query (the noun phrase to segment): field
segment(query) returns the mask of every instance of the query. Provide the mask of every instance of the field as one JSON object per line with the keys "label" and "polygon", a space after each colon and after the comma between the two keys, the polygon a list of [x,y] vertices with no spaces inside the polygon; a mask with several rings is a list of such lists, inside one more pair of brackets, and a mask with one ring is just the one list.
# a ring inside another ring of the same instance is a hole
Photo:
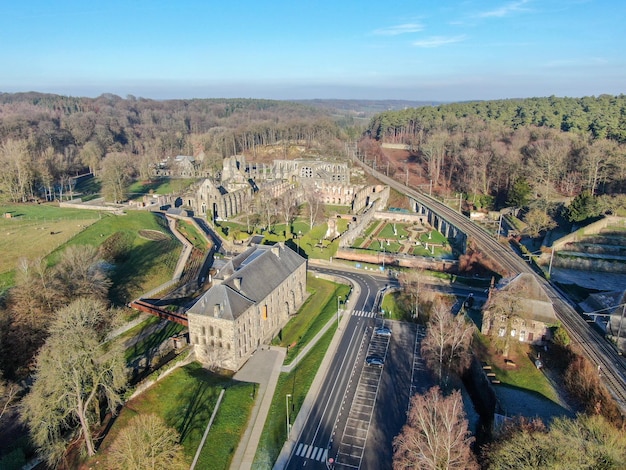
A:
{"label": "field", "polygon": [[[41,204],[39,205],[27,205],[1,206],[0,210],[2,214],[11,214],[10,218],[0,218],[0,251],[3,255],[0,259],[0,291],[13,284],[13,272],[17,265],[18,260],[22,257],[34,259],[41,257],[46,258],[49,265],[54,264],[63,248],[73,244],[84,244],[98,246],[111,235],[117,232],[128,233],[132,241],[132,249],[125,260],[117,265],[112,277],[115,286],[110,299],[121,304],[171,279],[181,248],[180,244],[169,231],[162,219],[154,214],[147,212],[132,211],[124,215],[115,215],[85,210],[69,209],[62,209],[54,204]],[[159,231],[163,236],[151,240],[139,235],[142,230]]]}
{"label": "field", "polygon": [[55,205],[42,204],[40,205],[6,205],[0,206],[0,214],[10,214],[10,218],[4,217],[0,218],[0,254],[0,274],[5,274],[4,278],[7,278],[6,274],[15,269],[19,258],[24,257],[32,259],[44,257],[70,240],[86,228],[101,219],[99,213],[91,211],[68,209],[62,209]]}

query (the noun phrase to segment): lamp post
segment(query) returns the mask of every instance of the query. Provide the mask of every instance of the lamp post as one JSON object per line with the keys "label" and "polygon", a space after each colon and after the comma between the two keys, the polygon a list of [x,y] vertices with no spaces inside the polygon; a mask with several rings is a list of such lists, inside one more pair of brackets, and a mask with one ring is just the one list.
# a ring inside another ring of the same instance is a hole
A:
{"label": "lamp post", "polygon": [[286,416],[287,436],[287,440],[289,437],[291,425],[290,422],[289,403],[289,399],[293,396],[291,394],[287,394],[286,397]]}
{"label": "lamp post", "polygon": [[339,329],[340,313],[340,303],[342,298],[343,297],[339,296],[337,298],[337,326]]}

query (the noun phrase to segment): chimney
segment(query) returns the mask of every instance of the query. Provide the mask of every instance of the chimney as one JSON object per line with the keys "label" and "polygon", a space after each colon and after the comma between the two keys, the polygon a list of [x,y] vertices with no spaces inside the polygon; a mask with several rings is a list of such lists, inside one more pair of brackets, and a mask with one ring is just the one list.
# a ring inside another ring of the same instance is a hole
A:
{"label": "chimney", "polygon": [[280,248],[278,244],[276,244],[272,246],[271,250],[273,254],[277,257],[280,257]]}
{"label": "chimney", "polygon": [[236,277],[235,279],[234,277],[234,285],[237,290],[241,290],[241,279],[240,277]]}
{"label": "chimney", "polygon": [[221,305],[219,304],[214,304],[214,317],[218,318],[221,311]]}

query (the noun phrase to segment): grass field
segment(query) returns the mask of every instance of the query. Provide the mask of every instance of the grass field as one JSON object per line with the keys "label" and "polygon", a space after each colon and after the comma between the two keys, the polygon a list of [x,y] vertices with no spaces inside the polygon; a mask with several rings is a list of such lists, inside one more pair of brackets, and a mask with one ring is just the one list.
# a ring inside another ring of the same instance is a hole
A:
{"label": "grass field", "polygon": [[178,369],[133,400],[127,402],[102,443],[99,454],[88,463],[88,467],[94,468],[95,460],[99,461],[97,468],[107,468],[107,451],[119,432],[129,421],[132,417],[139,414],[154,413],[162,417],[167,424],[179,433],[187,463],[191,464],[207,424],[214,409],[221,390],[226,389],[224,397],[196,467],[200,469],[227,469],[246,425],[253,404],[254,384],[235,381],[229,377],[212,374],[197,363],[193,363]]}
{"label": "grass field", "polygon": [[[103,243],[109,236],[117,232],[127,233],[132,241],[132,248],[124,261],[117,264],[112,276],[114,284],[110,297],[115,304],[123,304],[141,294],[170,280],[182,247],[169,230],[162,218],[150,212],[130,211],[125,215],[116,215],[85,210],[62,209],[52,203],[38,205],[17,205],[0,207],[0,213],[11,213],[11,218],[0,218],[0,233],[4,234],[0,239],[0,251],[3,255],[0,259],[0,291],[13,284],[13,272],[20,257],[32,258],[45,257],[49,265],[55,264],[64,248],[74,244],[88,244],[96,247]],[[161,232],[165,235],[159,239],[152,240],[139,236],[140,230],[153,230]]]}
{"label": "grass field", "polygon": [[[171,279],[175,267],[182,248],[180,244],[170,232],[162,218],[150,212],[133,211],[121,216],[108,215],[98,222],[89,227],[72,239],[68,244],[87,244],[97,246],[110,235],[117,232],[123,232],[128,233],[133,241],[132,248],[124,262],[117,265],[112,277],[114,285],[110,296],[112,301],[119,304],[125,303]],[[160,231],[168,236],[161,239],[152,240],[139,236],[139,230],[153,230]],[[53,253],[51,257],[53,261],[57,254]]]}
{"label": "grass field", "polygon": [[141,199],[142,196],[146,194],[174,194],[179,193],[189,187],[196,181],[195,179],[173,178],[164,177],[148,181],[139,181],[135,182],[128,187],[128,194],[131,199]]}
{"label": "grass field", "polygon": [[86,228],[99,220],[100,214],[93,211],[66,209],[62,209],[52,204],[28,205],[8,205],[0,206],[0,214],[11,214],[11,218],[0,218],[0,254],[0,273],[6,273],[15,269],[19,258],[24,257],[31,259],[43,257],[62,246]]}
{"label": "grass field", "polygon": [[307,289],[311,295],[293,318],[283,327],[280,339],[275,339],[274,344],[286,347],[290,346],[284,363],[289,364],[298,353],[320,330],[330,319],[335,317],[337,312],[337,295],[341,296],[345,300],[350,290],[349,285],[337,284],[309,275],[307,279]]}

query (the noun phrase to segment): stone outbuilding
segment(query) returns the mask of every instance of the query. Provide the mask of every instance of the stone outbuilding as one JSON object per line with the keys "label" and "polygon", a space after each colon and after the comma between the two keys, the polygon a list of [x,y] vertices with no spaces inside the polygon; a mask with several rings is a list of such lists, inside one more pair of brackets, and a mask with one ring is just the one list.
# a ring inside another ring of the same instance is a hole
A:
{"label": "stone outbuilding", "polygon": [[503,279],[491,293],[484,310],[481,332],[486,335],[497,336],[502,338],[507,335],[518,341],[533,344],[542,344],[547,340],[551,339],[550,327],[558,323],[552,303],[543,289],[532,274],[522,273],[511,279]]}
{"label": "stone outbuilding", "polygon": [[236,371],[244,364],[258,346],[269,342],[298,310],[306,298],[306,280],[307,260],[281,242],[272,246],[254,245],[225,264],[214,277],[212,286],[187,312],[190,340],[198,361],[210,366]]}

